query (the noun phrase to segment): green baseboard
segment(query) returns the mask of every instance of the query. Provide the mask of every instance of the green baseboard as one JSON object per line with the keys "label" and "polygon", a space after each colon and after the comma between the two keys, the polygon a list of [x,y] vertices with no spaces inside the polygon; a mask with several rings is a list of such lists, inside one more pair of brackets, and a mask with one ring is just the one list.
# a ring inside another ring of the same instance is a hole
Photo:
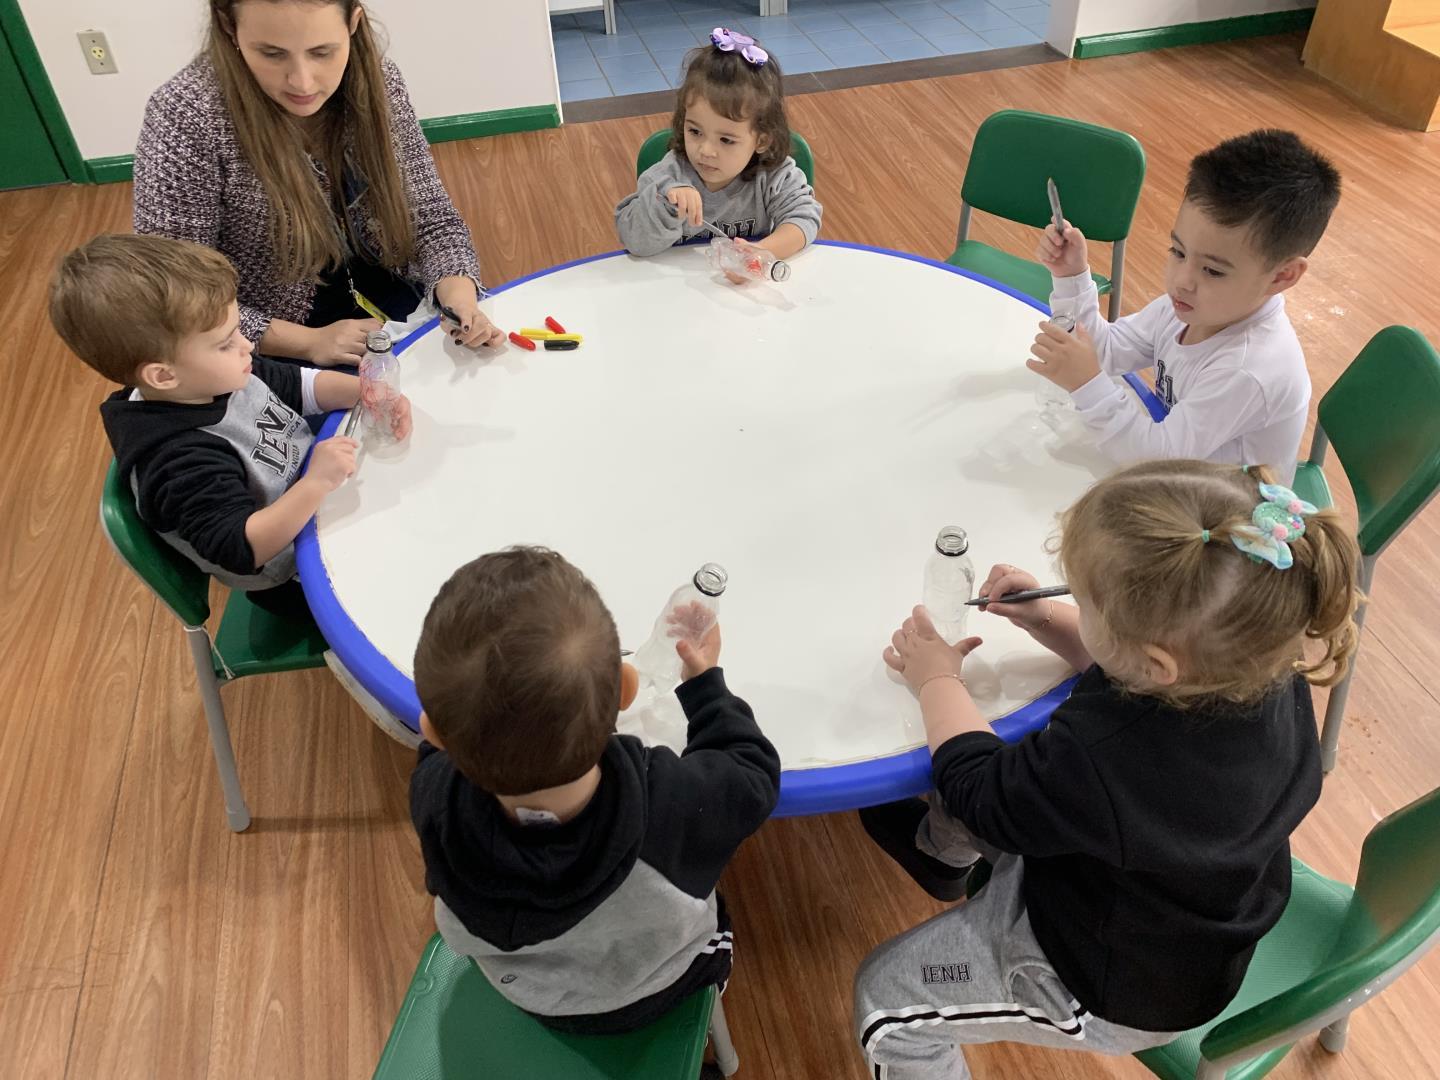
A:
{"label": "green baseboard", "polygon": [[[456,140],[555,127],[560,123],[559,109],[553,105],[547,105],[426,119],[419,123],[430,144]],[[97,184],[127,181],[133,178],[133,155],[118,156],[84,160],[85,176],[82,181]]]}
{"label": "green baseboard", "polygon": [[456,140],[558,127],[561,123],[557,105],[543,105],[427,119],[420,122],[422,130],[431,144]]}
{"label": "green baseboard", "polygon": [[133,155],[120,155],[111,157],[92,159],[86,159],[85,164],[89,182],[95,184],[129,181],[133,178]]}
{"label": "green baseboard", "polygon": [[1307,29],[1314,18],[1314,8],[1280,11],[1195,23],[1084,37],[1076,40],[1073,55],[1076,59],[1107,56],[1188,45],[1220,42]]}

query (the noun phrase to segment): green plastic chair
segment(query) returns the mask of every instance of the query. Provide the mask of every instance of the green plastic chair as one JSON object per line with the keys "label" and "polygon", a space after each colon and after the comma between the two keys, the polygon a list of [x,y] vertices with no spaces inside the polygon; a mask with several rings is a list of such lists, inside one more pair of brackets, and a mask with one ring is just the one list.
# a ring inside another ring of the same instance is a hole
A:
{"label": "green plastic chair", "polygon": [[[1314,438],[1307,459],[1298,465],[1293,489],[1303,498],[1323,509],[1334,504],[1321,466],[1331,445],[1353,490],[1357,505],[1361,555],[1360,588],[1369,594],[1379,555],[1440,490],[1440,356],[1419,332],[1409,327],[1391,326],[1377,333],[1320,401]],[[1331,690],[1322,730],[1322,766],[1328,773],[1336,763],[1343,714],[1354,670],[1353,664],[1345,679]],[[1362,630],[1368,604],[1357,612],[1356,623]]]}
{"label": "green plastic chair", "polygon": [[500,996],[470,959],[458,957],[436,933],[426,946],[372,1080],[509,1080],[691,1080],[700,1075],[707,1033],[715,1040],[717,1064],[726,1077],[739,1069],[718,995],[712,986],[691,996],[648,1027],[630,1034],[610,1036],[576,1036],[554,1032]]}
{"label": "green plastic chair", "polygon": [[1120,314],[1125,248],[1146,170],[1145,152],[1130,134],[1071,119],[1017,110],[1004,110],[988,116],[976,133],[962,188],[962,200],[956,248],[946,262],[1003,283],[1047,304],[1053,281],[1044,265],[968,239],[973,208],[1041,229],[1052,220],[1046,185],[1047,177],[1055,180],[1066,218],[1092,241],[1113,242],[1112,277],[1092,273],[1101,294],[1109,293],[1109,318],[1114,321]]}
{"label": "green plastic chair", "polygon": [[[637,155],[636,169],[637,177],[649,168],[661,160],[668,151],[672,133],[671,129],[667,128],[655,132],[644,141]],[[791,131],[791,155],[811,186],[814,187],[814,160],[810,146],[803,136],[796,132]]]}
{"label": "green plastic chair", "polygon": [[220,692],[221,684],[246,676],[322,667],[328,644],[311,619],[291,620],[256,607],[242,591],[231,591],[213,644],[205,625],[210,617],[209,576],[159,537],[138,515],[130,486],[112,460],[102,490],[99,515],[102,529],[120,558],[178,618],[189,642],[231,830],[244,831],[252,819],[242,793]]}
{"label": "green plastic chair", "polygon": [[1318,1030],[1323,1048],[1340,1053],[1346,1040],[1349,1015],[1412,966],[1440,939],[1440,792],[1439,788],[1376,824],[1365,840],[1355,889],[1321,876],[1297,860],[1293,860],[1293,892],[1282,918],[1259,944],[1237,998],[1217,1019],[1164,1046],[1134,1055],[1157,1076],[1171,1080],[1255,1080],[1273,1069],[1299,1038]]}

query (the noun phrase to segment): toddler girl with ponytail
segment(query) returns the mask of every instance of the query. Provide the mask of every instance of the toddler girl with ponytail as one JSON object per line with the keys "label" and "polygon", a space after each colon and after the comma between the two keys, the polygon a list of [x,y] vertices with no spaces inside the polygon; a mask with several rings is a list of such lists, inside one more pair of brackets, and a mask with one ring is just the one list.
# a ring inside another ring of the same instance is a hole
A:
{"label": "toddler girl with ponytail", "polygon": [[1163,1043],[1219,1014],[1237,993],[1256,944],[1279,918],[1289,899],[1291,873],[1288,838],[1318,798],[1322,772],[1310,688],[1342,679],[1355,652],[1358,550],[1353,536],[1332,511],[1320,511],[1273,481],[1268,469],[1164,459],[1133,466],[1099,482],[1063,515],[1056,550],[1075,602],[1002,603],[1003,596],[1037,586],[1036,578],[1007,564],[994,567],[980,590],[990,615],[1007,618],[1081,671],[1079,682],[1045,729],[1009,746],[992,734],[968,694],[962,664],[979,637],[948,646],[919,607],[895,634],[884,658],[918,693],[932,756],[934,794],[860,812],[868,833],[933,896],[959,899],[971,866],[983,855],[995,872],[973,899],[878,947],[856,975],[856,1032],[875,1075],[897,1080],[968,1076],[955,1044],[1006,1040],[1123,1055]]}

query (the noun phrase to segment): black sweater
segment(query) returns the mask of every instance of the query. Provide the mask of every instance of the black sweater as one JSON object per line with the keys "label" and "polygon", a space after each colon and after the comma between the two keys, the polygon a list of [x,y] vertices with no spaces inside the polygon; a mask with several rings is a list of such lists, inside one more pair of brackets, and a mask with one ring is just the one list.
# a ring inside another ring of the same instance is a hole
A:
{"label": "black sweater", "polygon": [[984,732],[950,738],[934,755],[934,780],[948,811],[992,846],[1024,857],[1024,898],[1036,938],[1061,979],[1084,1007],[1104,1020],[1142,1030],[1167,1031],[1192,1028],[1217,1016],[1237,993],[1257,942],[1277,922],[1290,896],[1291,874],[1288,838],[1317,800],[1322,782],[1310,688],[1298,675],[1250,708],[1176,709],[1151,697],[1128,695],[1092,666],[1046,728],[1011,746]]}
{"label": "black sweater", "polygon": [[731,962],[729,921],[713,890],[738,846],[767,819],[778,797],[780,761],[745,702],[730,692],[718,667],[684,683],[676,691],[689,720],[687,747],[679,757],[666,747],[646,747],[634,736],[612,736],[600,761],[601,779],[594,797],[575,818],[554,827],[516,825],[494,797],[465,779],[447,754],[423,742],[411,784],[411,811],[425,863],[427,889],[437,897],[436,922],[452,950],[472,957],[500,993],[553,1028],[578,1033],[622,1033],[650,1024],[696,990],[727,980]]}

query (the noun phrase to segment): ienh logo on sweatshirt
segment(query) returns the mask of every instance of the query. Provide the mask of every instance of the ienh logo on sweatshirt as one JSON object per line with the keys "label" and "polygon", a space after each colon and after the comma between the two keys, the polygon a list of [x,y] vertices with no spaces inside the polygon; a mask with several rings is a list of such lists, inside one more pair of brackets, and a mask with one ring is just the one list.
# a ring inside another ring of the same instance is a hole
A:
{"label": "ienh logo on sweatshirt", "polygon": [[251,455],[254,461],[269,468],[279,476],[284,477],[290,469],[299,464],[299,448],[292,438],[296,427],[300,420],[299,416],[282,401],[272,393],[262,413],[256,417],[257,441]]}
{"label": "ienh logo on sweatshirt", "polygon": [[970,982],[971,978],[968,968],[968,963],[940,964],[922,965],[922,983],[927,984]]}

